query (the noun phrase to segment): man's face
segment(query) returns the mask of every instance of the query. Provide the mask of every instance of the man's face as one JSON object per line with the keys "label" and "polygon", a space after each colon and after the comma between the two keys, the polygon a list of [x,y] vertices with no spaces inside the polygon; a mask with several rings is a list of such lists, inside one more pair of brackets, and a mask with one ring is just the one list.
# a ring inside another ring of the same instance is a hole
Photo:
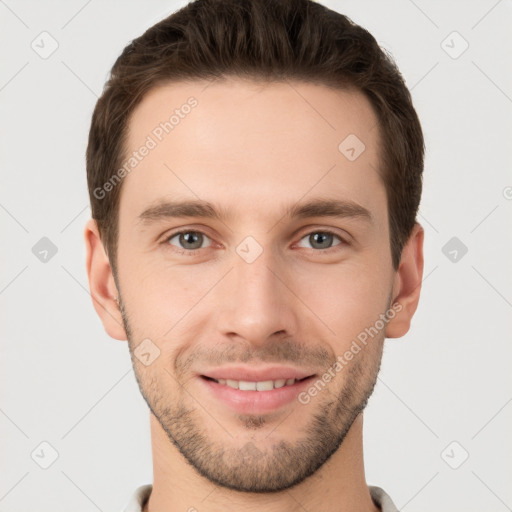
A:
{"label": "man's face", "polygon": [[[300,83],[261,84],[233,79],[222,83],[175,83],[152,90],[133,113],[127,143],[128,155],[148,142],[148,135],[156,144],[123,180],[119,211],[118,282],[122,311],[137,379],[144,397],[169,439],[202,475],[221,485],[240,490],[269,492],[288,488],[314,473],[337,449],[374,388],[381,359],[384,329],[370,337],[340,370],[335,365],[362,332],[376,326],[391,305],[394,274],[391,261],[386,194],[378,173],[380,157],[377,119],[366,99],[359,93]],[[209,202],[218,216],[166,216],[165,202]],[[288,216],[288,210],[321,200],[339,202],[336,211],[307,210],[300,216]],[[180,110],[179,120],[167,134],[160,126],[192,96],[198,105]],[[308,391],[320,380],[316,394]],[[322,377],[331,368],[331,380]]]}

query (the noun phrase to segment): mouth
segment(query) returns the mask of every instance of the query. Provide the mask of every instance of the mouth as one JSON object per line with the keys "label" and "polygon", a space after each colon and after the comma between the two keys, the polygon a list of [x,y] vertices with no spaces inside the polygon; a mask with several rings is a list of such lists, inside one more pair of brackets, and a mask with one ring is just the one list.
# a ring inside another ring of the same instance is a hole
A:
{"label": "mouth", "polygon": [[243,380],[225,379],[221,378],[217,379],[205,375],[201,375],[201,378],[225,386],[241,391],[271,391],[275,389],[292,386],[297,383],[302,382],[315,376],[315,375],[307,376],[299,379],[293,378],[270,380],[253,381]]}
{"label": "mouth", "polygon": [[[198,380],[201,387],[201,392],[208,399],[222,406],[223,408],[227,406],[227,410],[239,414],[266,414],[283,410],[285,406],[292,407],[303,407],[302,403],[297,399],[300,393],[312,384],[317,374],[303,375],[298,374],[294,377],[290,376],[289,370],[287,375],[281,375],[279,379],[277,375],[253,378],[247,377],[243,379],[228,378],[224,372],[224,376],[198,375]],[[236,375],[228,375],[233,378]]]}

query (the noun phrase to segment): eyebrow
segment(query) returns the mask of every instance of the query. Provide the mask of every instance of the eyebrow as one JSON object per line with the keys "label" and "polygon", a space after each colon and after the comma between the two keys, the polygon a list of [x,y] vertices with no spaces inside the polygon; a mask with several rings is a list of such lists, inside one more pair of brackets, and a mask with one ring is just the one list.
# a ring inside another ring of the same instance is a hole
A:
{"label": "eyebrow", "polygon": [[[189,217],[214,219],[220,221],[232,219],[233,215],[230,211],[222,207],[217,207],[208,201],[196,200],[175,201],[162,200],[140,212],[138,219],[146,226],[160,220]],[[327,199],[317,198],[304,203],[297,203],[287,208],[282,218],[286,217],[290,219],[301,219],[313,217],[352,218],[360,218],[373,224],[373,218],[369,210],[352,201],[336,199]]]}

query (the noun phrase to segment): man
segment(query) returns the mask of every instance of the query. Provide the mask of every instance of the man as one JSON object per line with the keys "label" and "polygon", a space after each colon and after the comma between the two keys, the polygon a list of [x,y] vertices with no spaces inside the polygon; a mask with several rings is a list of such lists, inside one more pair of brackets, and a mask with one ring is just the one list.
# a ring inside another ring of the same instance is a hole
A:
{"label": "man", "polygon": [[154,482],[136,489],[125,511],[309,510],[396,511],[396,507],[383,489],[365,484],[362,435],[363,411],[377,379],[385,339],[404,336],[418,304],[423,267],[423,230],[415,220],[421,193],[424,148],[421,127],[400,73],[369,33],[345,17],[309,0],[198,0],[154,26],[125,48],[94,111],[87,153],[87,171],[93,218],[86,224],[87,268],[94,306],[109,336],[128,342],[137,381],[150,410]]}

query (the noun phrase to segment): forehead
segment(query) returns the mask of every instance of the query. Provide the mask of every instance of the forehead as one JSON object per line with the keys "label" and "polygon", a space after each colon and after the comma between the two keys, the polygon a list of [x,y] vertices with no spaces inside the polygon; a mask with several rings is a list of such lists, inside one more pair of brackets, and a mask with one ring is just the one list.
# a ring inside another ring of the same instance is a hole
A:
{"label": "forehead", "polygon": [[384,199],[384,188],[379,176],[379,132],[377,118],[369,102],[362,93],[352,90],[335,90],[326,86],[300,82],[261,83],[238,79],[229,79],[219,82],[196,81],[172,83],[155,88],[148,93],[131,115],[126,143],[125,173],[120,203],[120,218],[128,216],[133,218],[150,204],[163,197],[198,198],[242,210],[248,215],[272,214],[272,205],[295,202],[308,195],[334,195],[375,207]]}

